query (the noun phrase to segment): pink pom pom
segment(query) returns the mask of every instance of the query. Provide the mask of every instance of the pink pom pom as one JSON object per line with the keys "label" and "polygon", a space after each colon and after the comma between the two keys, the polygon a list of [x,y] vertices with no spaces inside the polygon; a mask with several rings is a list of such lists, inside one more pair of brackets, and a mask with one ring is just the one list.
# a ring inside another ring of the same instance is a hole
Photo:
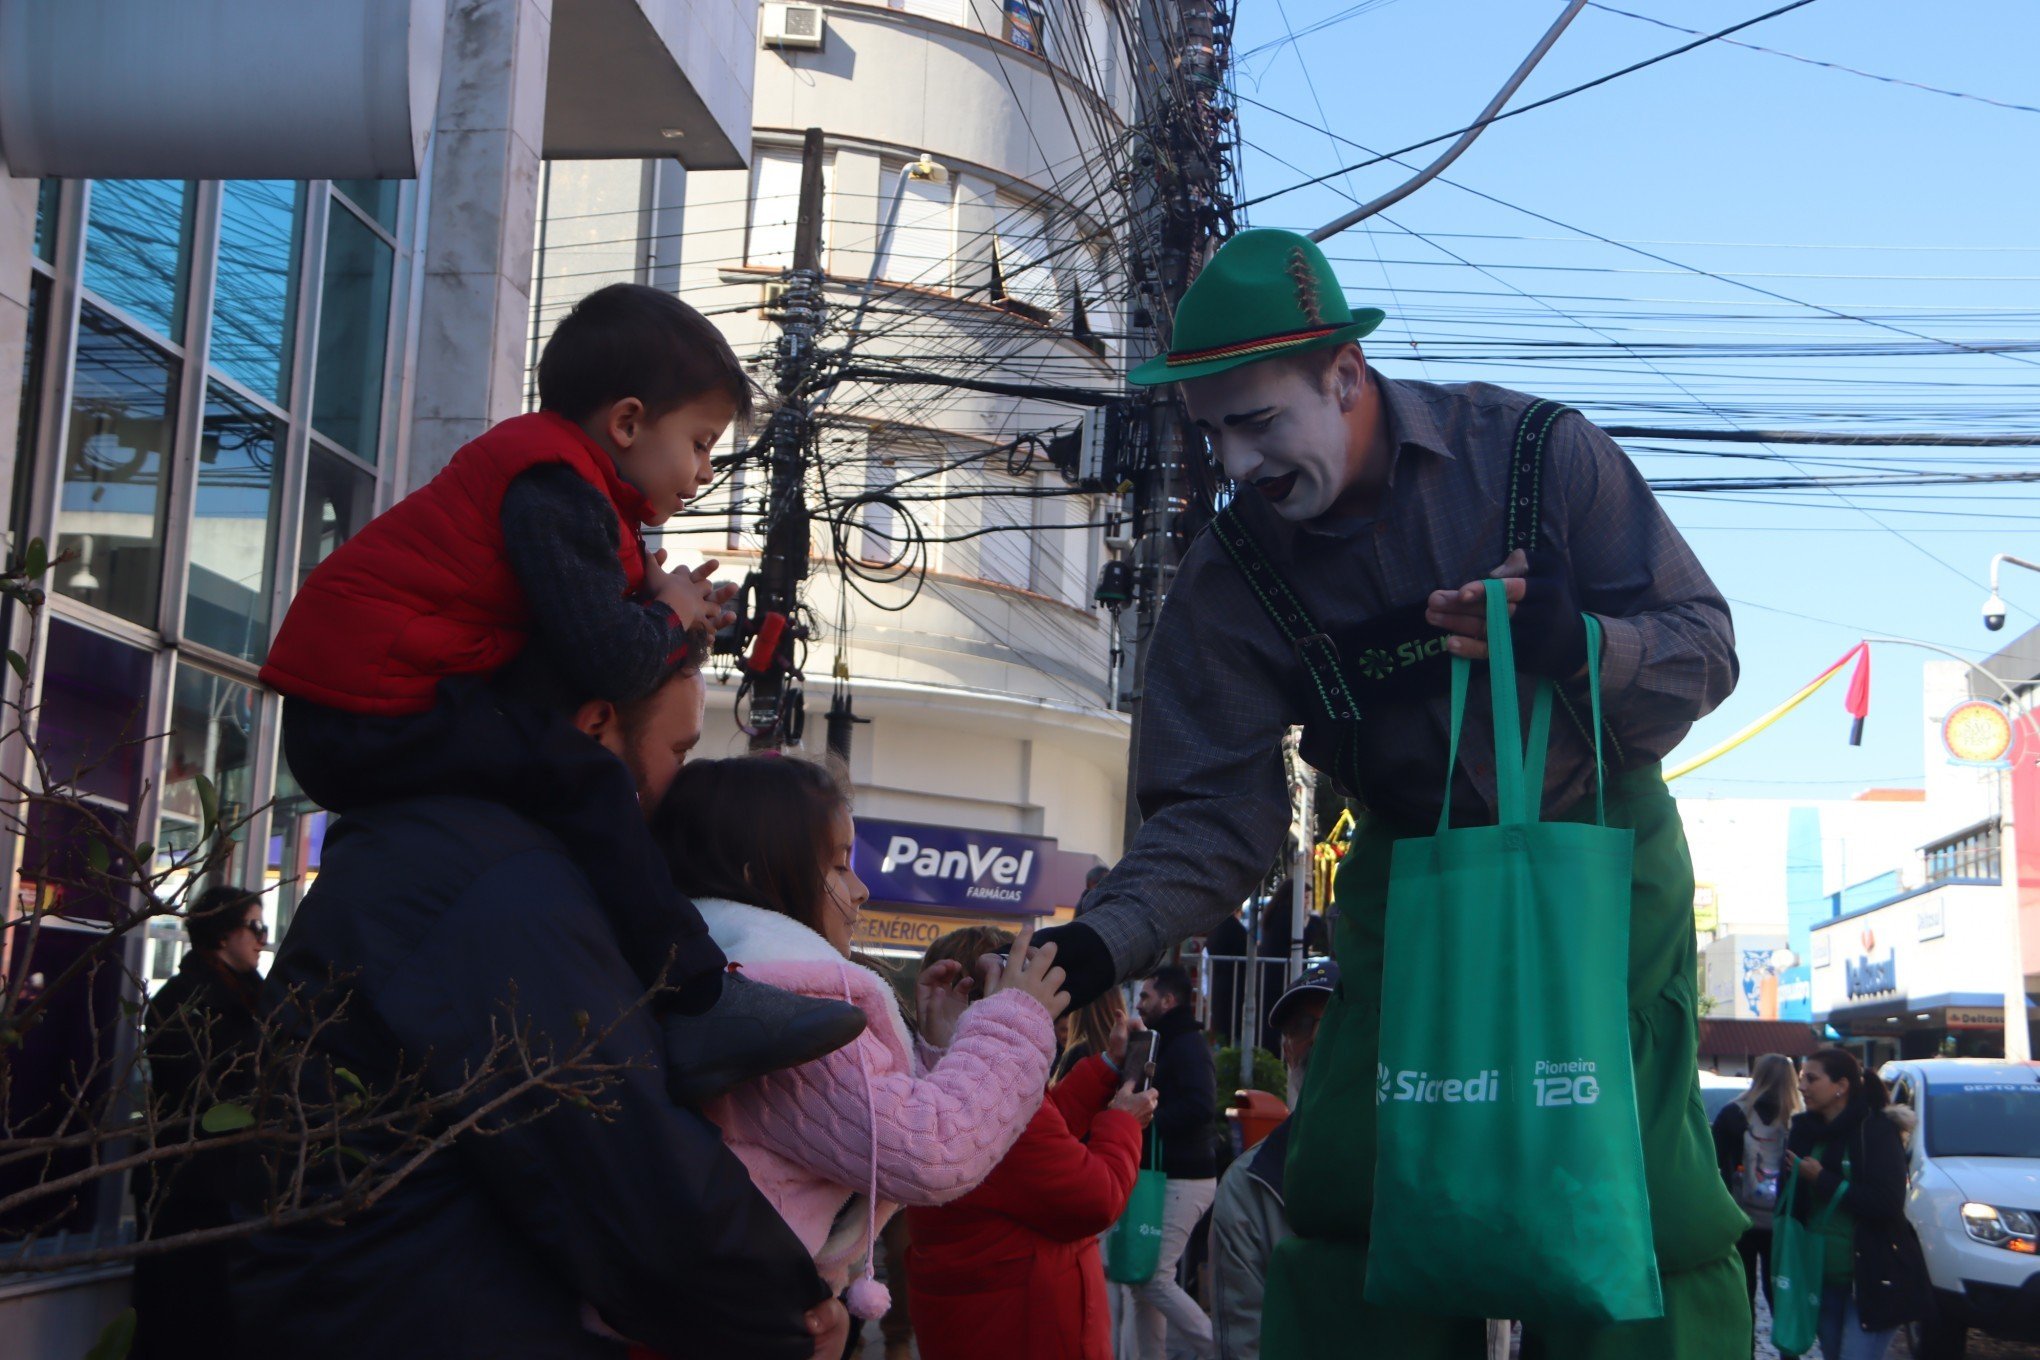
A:
{"label": "pink pom pom", "polygon": [[851,1284],[845,1295],[846,1306],[852,1316],[863,1320],[874,1321],[885,1316],[891,1305],[890,1295],[886,1287],[873,1278],[864,1277]]}

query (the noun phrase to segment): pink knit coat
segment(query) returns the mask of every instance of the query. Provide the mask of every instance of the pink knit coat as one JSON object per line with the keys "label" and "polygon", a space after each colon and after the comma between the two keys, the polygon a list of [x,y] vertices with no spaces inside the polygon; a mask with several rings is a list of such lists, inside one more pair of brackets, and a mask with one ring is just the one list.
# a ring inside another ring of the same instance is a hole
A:
{"label": "pink knit coat", "polygon": [[820,1060],[749,1082],[705,1108],[757,1185],[814,1255],[819,1274],[838,1291],[870,1251],[871,1132],[877,1134],[877,1224],[882,1225],[900,1205],[936,1205],[960,1197],[984,1181],[1024,1130],[1043,1098],[1054,1042],[1052,1021],[1041,1003],[1016,991],[997,994],[965,1011],[950,1048],[940,1055],[912,1041],[893,988],[875,973],[845,959],[820,934],[778,912],[709,898],[695,903],[718,946],[753,980],[814,997],[844,999],[846,977],[851,999],[867,1013],[867,1030],[852,1044]]}

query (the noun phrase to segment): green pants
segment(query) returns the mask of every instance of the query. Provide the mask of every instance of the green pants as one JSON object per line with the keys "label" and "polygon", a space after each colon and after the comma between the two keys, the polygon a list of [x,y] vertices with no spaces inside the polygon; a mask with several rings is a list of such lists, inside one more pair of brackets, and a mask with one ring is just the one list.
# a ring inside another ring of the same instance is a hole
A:
{"label": "green pants", "polygon": [[[1664,1318],[1579,1332],[1546,1330],[1525,1340],[1525,1360],[1748,1360],[1752,1319],[1736,1242],[1749,1225],[1721,1182],[1698,1088],[1693,873],[1683,828],[1658,766],[1651,766],[1611,782],[1607,822],[1636,831],[1628,993],[1636,1091],[1654,1240],[1665,1300]],[[1479,1360],[1485,1331],[1480,1320],[1399,1313],[1362,1300],[1373,1195],[1375,1090],[1387,892],[1392,845],[1404,836],[1430,834],[1372,819],[1363,822],[1337,877],[1335,945],[1343,979],[1322,1020],[1292,1127],[1285,1177],[1286,1210],[1297,1236],[1281,1244],[1270,1267],[1264,1311],[1262,1354],[1269,1360]],[[1591,799],[1567,819],[1591,819]]]}

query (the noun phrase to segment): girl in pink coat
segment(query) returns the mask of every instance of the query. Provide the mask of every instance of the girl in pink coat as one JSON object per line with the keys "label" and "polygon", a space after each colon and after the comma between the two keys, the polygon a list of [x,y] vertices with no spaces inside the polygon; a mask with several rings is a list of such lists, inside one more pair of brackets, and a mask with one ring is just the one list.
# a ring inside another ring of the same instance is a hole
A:
{"label": "girl in pink coat", "polygon": [[1068,1002],[1051,947],[1030,951],[1025,933],[1016,943],[1010,967],[989,956],[983,963],[985,1000],[963,1009],[976,982],[955,962],[925,970],[916,988],[925,1043],[914,1040],[889,982],[850,959],[854,924],[869,893],[852,868],[853,827],[847,790],[827,766],[768,755],[687,763],[661,808],[654,828],[681,888],[691,896],[730,963],[757,981],[811,996],[848,1000],[865,1010],[869,1025],[857,1040],[820,1060],[749,1082],[705,1108],[762,1191],[814,1254],[819,1273],[839,1292],[858,1273],[847,1299],[852,1315],[871,1319],[886,1312],[885,1292],[870,1275],[876,1229],[902,1205],[937,1205],[961,1196],[986,1179],[1027,1125],[1042,1099],[1054,1045],[1053,1021]]}

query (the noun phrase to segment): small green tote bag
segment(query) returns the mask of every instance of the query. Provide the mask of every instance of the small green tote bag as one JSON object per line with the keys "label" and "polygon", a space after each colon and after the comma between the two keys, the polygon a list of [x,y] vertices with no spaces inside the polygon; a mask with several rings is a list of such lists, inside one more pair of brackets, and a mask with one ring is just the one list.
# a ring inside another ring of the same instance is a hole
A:
{"label": "small green tote bag", "polygon": [[[1376,1091],[1378,1139],[1365,1297],[1372,1303],[1416,1312],[1595,1326],[1662,1316],[1634,1088],[1626,993],[1634,833],[1607,827],[1601,789],[1595,824],[1540,821],[1552,698],[1550,682],[1535,683],[1527,754],[1503,583],[1489,581],[1487,607],[1499,823],[1452,829],[1449,799],[1469,687],[1470,663],[1455,658],[1451,676],[1451,760],[1437,835],[1397,842],[1391,861]],[[1589,677],[1599,763],[1601,632],[1588,616]]]}
{"label": "small green tote bag", "polygon": [[[1848,1188],[1845,1179],[1833,1198],[1806,1223],[1794,1216],[1793,1204],[1804,1183],[1797,1174],[1788,1170],[1786,1184],[1774,1219],[1772,1248],[1769,1259],[1774,1295],[1771,1303],[1773,1343],[1783,1355],[1805,1355],[1814,1349],[1827,1251],[1824,1232]],[[1825,1163],[1827,1149],[1821,1148],[1814,1159]]]}
{"label": "small green tote bag", "polygon": [[[1115,1283],[1137,1285],[1149,1281],[1157,1268],[1162,1242],[1167,1176],[1159,1169],[1142,1169],[1138,1174],[1126,1208],[1110,1232],[1106,1244],[1106,1276]],[[1158,1164],[1157,1139],[1151,1125],[1149,1132],[1149,1162]]]}

